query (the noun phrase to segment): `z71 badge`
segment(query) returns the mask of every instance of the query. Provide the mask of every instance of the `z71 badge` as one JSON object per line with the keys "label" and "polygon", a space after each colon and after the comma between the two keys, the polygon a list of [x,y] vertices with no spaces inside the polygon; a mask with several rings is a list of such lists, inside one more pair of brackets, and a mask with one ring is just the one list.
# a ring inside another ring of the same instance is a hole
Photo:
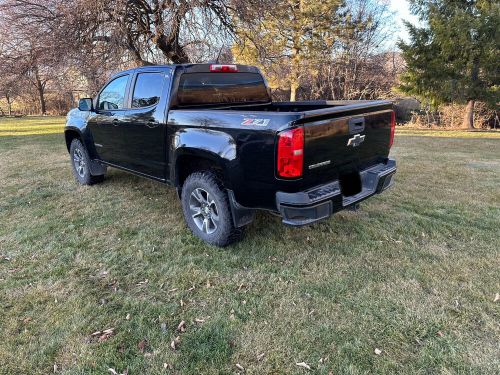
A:
{"label": "z71 badge", "polygon": [[259,126],[264,127],[268,125],[270,121],[270,119],[266,119],[250,118],[244,118],[241,124],[242,125],[248,125]]}

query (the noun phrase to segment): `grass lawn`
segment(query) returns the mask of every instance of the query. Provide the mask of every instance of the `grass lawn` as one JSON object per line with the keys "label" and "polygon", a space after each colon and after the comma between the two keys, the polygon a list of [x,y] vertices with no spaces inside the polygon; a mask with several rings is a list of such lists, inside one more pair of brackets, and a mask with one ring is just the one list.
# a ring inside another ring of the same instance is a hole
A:
{"label": "grass lawn", "polygon": [[[192,236],[183,221],[180,205],[173,189],[111,168],[104,183],[93,187],[79,187],[73,179],[62,133],[63,118],[0,120],[0,374],[111,374],[110,369],[127,374],[214,374],[239,372],[238,363],[250,374],[283,373],[354,374],[377,373],[415,374],[456,373],[497,374],[500,370],[500,301],[494,302],[496,293],[500,293],[500,138],[497,133],[485,138],[464,138],[458,133],[448,137],[418,136],[398,130],[392,155],[398,159],[399,167],[394,188],[363,203],[359,212],[343,212],[313,226],[297,229],[282,226],[280,219],[261,212],[248,230],[244,241],[226,249],[210,247]],[[295,365],[304,361],[312,370]]]}

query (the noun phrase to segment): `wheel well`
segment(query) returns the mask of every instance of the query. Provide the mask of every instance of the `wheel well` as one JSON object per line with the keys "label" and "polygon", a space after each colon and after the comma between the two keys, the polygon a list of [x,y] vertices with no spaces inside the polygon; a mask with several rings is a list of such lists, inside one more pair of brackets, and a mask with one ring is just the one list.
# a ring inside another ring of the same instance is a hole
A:
{"label": "wheel well", "polygon": [[80,139],[81,142],[82,140],[79,133],[77,131],[73,130],[68,130],[66,131],[65,132],[65,139],[67,147],[68,152],[70,151],[70,147],[73,140],[74,139]]}
{"label": "wheel well", "polygon": [[217,173],[222,173],[222,166],[212,159],[207,157],[194,156],[190,155],[182,155],[177,158],[176,165],[176,176],[175,187],[181,188],[184,182],[189,175],[197,171],[206,170],[211,170]]}

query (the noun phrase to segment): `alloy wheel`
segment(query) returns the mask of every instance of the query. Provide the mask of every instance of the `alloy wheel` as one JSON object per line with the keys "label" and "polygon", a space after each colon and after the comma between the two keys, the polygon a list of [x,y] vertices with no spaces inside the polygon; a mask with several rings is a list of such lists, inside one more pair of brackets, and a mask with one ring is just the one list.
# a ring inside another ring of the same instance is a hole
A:
{"label": "alloy wheel", "polygon": [[74,151],[73,156],[73,161],[75,169],[79,176],[83,178],[85,174],[85,170],[86,164],[82,151],[78,148],[77,147]]}
{"label": "alloy wheel", "polygon": [[219,216],[217,206],[215,202],[207,191],[197,187],[190,195],[189,204],[190,211],[194,222],[198,228],[198,229],[207,234],[213,234],[217,229],[219,221]]}

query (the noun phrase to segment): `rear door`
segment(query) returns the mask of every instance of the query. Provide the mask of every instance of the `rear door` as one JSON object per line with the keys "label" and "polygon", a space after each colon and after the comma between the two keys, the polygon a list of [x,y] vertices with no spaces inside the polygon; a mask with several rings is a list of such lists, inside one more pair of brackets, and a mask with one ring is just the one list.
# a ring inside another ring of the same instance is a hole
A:
{"label": "rear door", "polygon": [[320,110],[309,117],[307,112],[304,120],[304,178],[318,182],[324,182],[357,172],[383,160],[388,156],[390,147],[392,104],[388,102],[383,102],[379,104],[366,105],[361,104],[337,108],[330,115],[327,110]]}
{"label": "rear door", "polygon": [[166,145],[166,119],[171,78],[171,69],[153,67],[148,70],[140,70],[135,73],[131,84],[130,109],[126,112],[124,120],[121,126],[126,142],[126,152],[123,159],[123,166],[136,172],[162,179],[166,177],[167,154]]}
{"label": "rear door", "polygon": [[113,79],[102,89],[98,96],[96,104],[95,115],[89,119],[88,126],[91,132],[95,146],[96,152],[101,160],[114,164],[119,164],[122,157],[122,153],[126,144],[123,133],[119,126],[124,120],[126,109],[126,95],[128,86],[130,79],[130,74],[124,74]]}

